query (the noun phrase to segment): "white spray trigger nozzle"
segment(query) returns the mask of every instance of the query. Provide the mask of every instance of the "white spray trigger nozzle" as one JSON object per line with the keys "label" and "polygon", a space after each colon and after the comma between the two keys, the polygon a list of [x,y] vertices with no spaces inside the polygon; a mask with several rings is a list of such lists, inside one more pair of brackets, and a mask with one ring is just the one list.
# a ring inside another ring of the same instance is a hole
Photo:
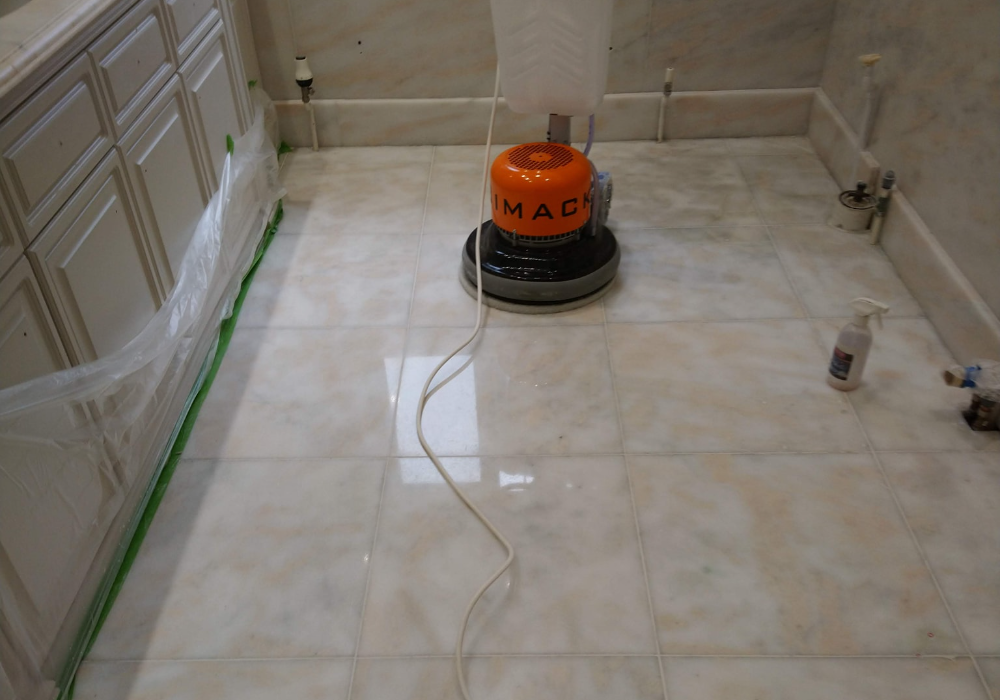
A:
{"label": "white spray trigger nozzle", "polygon": [[880,329],[883,327],[882,316],[890,311],[890,306],[873,299],[861,297],[852,300],[851,306],[856,315],[865,318],[874,315],[877,317],[878,324]]}

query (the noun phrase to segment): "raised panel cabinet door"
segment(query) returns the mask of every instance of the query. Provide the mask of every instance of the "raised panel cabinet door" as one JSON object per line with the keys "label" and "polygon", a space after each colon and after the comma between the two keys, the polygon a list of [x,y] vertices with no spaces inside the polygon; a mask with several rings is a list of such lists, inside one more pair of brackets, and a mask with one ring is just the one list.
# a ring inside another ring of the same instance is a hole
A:
{"label": "raised panel cabinet door", "polygon": [[243,132],[237,89],[245,87],[239,84],[232,56],[220,22],[180,71],[188,96],[209,174],[212,178],[210,183],[213,193],[217,188],[227,152],[227,134],[236,140]]}
{"label": "raised panel cabinet door", "polygon": [[0,279],[0,390],[41,376],[67,368],[70,364],[28,260],[22,256],[8,273]]}
{"label": "raised panel cabinet door", "polygon": [[220,12],[214,0],[165,0],[168,20],[179,61],[183,62],[195,49],[202,38],[220,18]]}
{"label": "raised panel cabinet door", "polygon": [[23,244],[15,232],[13,223],[9,216],[11,212],[11,206],[5,196],[1,185],[0,188],[0,278],[4,275],[14,264],[23,251]]}
{"label": "raised panel cabinet door", "polygon": [[112,132],[88,55],[81,55],[0,124],[0,178],[10,198],[24,244],[28,245],[114,144]]}
{"label": "raised panel cabinet door", "polygon": [[124,167],[118,154],[113,151],[99,166],[29,249],[27,253],[52,303],[57,322],[72,360],[83,363],[103,357],[121,348],[140,332],[159,307],[161,300],[146,241],[129,196]]}
{"label": "raised panel cabinet door", "polygon": [[209,188],[199,158],[196,133],[189,113],[180,79],[174,77],[120,143],[128,175],[161,282],[165,297],[173,287],[178,270],[192,236],[210,199]]}
{"label": "raised panel cabinet door", "polygon": [[108,103],[116,133],[120,136],[177,69],[163,9],[158,0],[143,0],[131,10],[89,47],[88,52],[94,59],[99,81]]}

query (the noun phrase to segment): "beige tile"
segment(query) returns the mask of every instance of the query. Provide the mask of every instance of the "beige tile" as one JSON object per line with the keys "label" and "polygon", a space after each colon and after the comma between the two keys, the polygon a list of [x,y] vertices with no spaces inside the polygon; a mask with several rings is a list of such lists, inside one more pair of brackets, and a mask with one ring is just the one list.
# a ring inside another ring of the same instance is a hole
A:
{"label": "beige tile", "polygon": [[974,653],[1000,654],[1000,576],[997,568],[1000,557],[1000,461],[996,455],[961,453],[935,454],[883,454],[881,458],[906,515],[926,554],[948,601]]}
{"label": "beige tile", "polygon": [[[486,328],[475,345],[465,349],[442,373],[442,379],[466,362],[466,369],[432,398],[424,415],[424,435],[440,455],[617,453],[622,450],[603,327],[576,326],[572,327]],[[416,400],[430,370],[468,335],[468,329],[411,329],[410,334],[394,437],[395,455],[423,455],[415,430]]]}
{"label": "beige tile", "polygon": [[855,233],[843,231],[824,224],[797,226],[774,226],[771,230],[777,250],[800,297],[813,317],[843,316],[851,313],[849,303],[852,298],[862,296],[876,299],[890,305],[893,316],[923,316],[922,311],[900,279],[891,263],[880,248],[870,244],[867,232]]}
{"label": "beige tile", "polygon": [[418,236],[377,234],[369,235],[335,234],[328,236],[297,235],[279,236],[273,240],[255,275],[240,315],[240,327],[272,327],[325,328],[340,326],[406,326],[419,243]]}
{"label": "beige tile", "polygon": [[277,660],[258,659],[250,660],[107,662],[85,662],[77,675],[74,697],[80,700],[238,700],[267,700],[277,697],[295,698],[299,700],[347,700],[353,662],[349,659],[298,660]]}
{"label": "beige tile", "polygon": [[990,689],[994,697],[1000,696],[1000,658],[988,658],[984,657],[977,660],[986,679],[987,685]]}
{"label": "beige tile", "polygon": [[[509,539],[518,552],[512,569],[486,594],[471,618],[466,644],[467,653],[656,653],[626,474],[622,457],[526,458],[451,458],[443,463],[468,495]],[[467,600],[503,560],[504,550],[458,501],[427,458],[395,460],[389,468],[361,642],[362,654],[448,654],[453,646]]]}
{"label": "beige tile", "polygon": [[405,329],[352,328],[327,330],[237,329],[200,414],[185,453],[189,457],[282,457],[381,456],[386,454],[403,352]]}
{"label": "beige tile", "polygon": [[[482,190],[484,146],[440,146],[435,149],[428,194],[427,209],[423,231],[428,234],[468,234],[477,227],[479,212],[478,198]],[[488,203],[489,197],[489,184],[487,184],[487,193],[484,200],[483,221],[490,219],[491,213]],[[491,147],[490,164],[508,146],[499,145]]]}
{"label": "beige tile", "polygon": [[316,461],[187,461],[180,463],[141,550],[89,657],[95,660],[296,657],[349,655],[354,652],[380,495],[384,460]]}
{"label": "beige tile", "polygon": [[[457,326],[471,329],[476,319],[476,300],[465,291],[460,282],[462,252],[468,233],[442,235],[423,235],[411,317],[412,326]],[[604,320],[603,302],[597,301],[579,309],[551,314],[520,314],[484,307],[487,326],[540,326],[601,324]]]}
{"label": "beige tile", "polygon": [[667,138],[733,138],[800,135],[806,133],[815,88],[791,88],[787,89],[752,89],[689,91],[675,92],[668,103],[665,120]]}
{"label": "beige tile", "polygon": [[614,230],[630,228],[674,228],[745,225],[760,223],[748,188],[735,161],[729,157],[707,158],[675,151],[669,144],[632,144],[628,149],[609,146],[592,154],[599,169],[611,171],[614,181],[614,190],[609,225]]}
{"label": "beige tile", "polygon": [[651,141],[603,141],[599,138],[593,145],[590,156],[603,169],[602,160],[629,161],[676,155],[706,156],[730,156],[725,139],[711,138],[701,138],[699,139],[672,139],[659,143]]}
{"label": "beige tile", "polygon": [[[531,658],[489,657],[467,661],[467,678],[472,696],[478,700],[533,700],[537,698],[572,698],[576,700],[605,700],[612,698],[635,700],[661,700],[663,696],[657,659],[645,657],[599,657]],[[352,689],[352,699],[357,700],[461,700],[453,660],[440,658],[424,659],[359,659]]]}
{"label": "beige tile", "polygon": [[648,67],[661,77],[664,66],[676,67],[675,86],[677,90],[726,90],[751,88],[808,87],[817,85],[822,73],[829,26],[833,19],[834,3],[829,0],[802,0],[793,5],[779,0],[758,0],[750,5],[734,0],[723,0],[710,4],[691,2],[678,3],[667,0],[652,0]]}
{"label": "beige tile", "polygon": [[[928,321],[921,319],[887,319],[883,330],[873,327],[874,339],[860,387],[848,394],[875,448],[881,450],[981,450],[1000,451],[1000,434],[971,431],[961,415],[961,410],[967,407],[970,397],[967,391],[945,386],[940,373],[954,362]],[[815,321],[827,356],[831,353],[839,331],[850,319]]]}
{"label": "beige tile", "polygon": [[604,302],[608,320],[615,322],[649,322],[683,320],[713,320],[794,317],[804,316],[764,227],[673,229],[654,231],[626,231],[618,238],[623,252],[618,280]]}
{"label": "beige tile", "polygon": [[811,155],[795,156],[747,156],[738,158],[739,164],[751,188],[761,214],[769,224],[787,223],[794,224],[824,223],[828,220],[839,189],[818,157]]}
{"label": "beige tile", "polygon": [[962,646],[933,583],[870,455],[695,455],[629,458],[661,650],[665,654],[720,655],[820,654],[825,655],[961,653]]}
{"label": "beige tile", "polygon": [[280,226],[281,233],[331,234],[344,233],[353,236],[376,233],[419,234],[423,216],[430,166],[431,148],[376,147],[325,149],[318,152],[298,150],[283,171],[283,183],[289,192],[284,198],[284,218]]}
{"label": "beige tile", "polygon": [[713,323],[617,324],[608,327],[614,373],[628,452],[738,451],[862,451],[866,444],[845,399],[825,384],[825,362],[806,321],[749,321]]}
{"label": "beige tile", "polygon": [[666,659],[667,692],[671,700],[701,700],[707,698],[723,698],[739,700],[808,698],[814,700],[937,700],[944,697],[953,700],[987,700],[970,660],[962,658],[954,660],[943,659]]}
{"label": "beige tile", "polygon": [[815,153],[808,137],[804,136],[776,136],[774,137],[752,137],[736,139],[726,139],[726,143],[731,153],[737,156],[772,155],[792,155],[811,154]]}

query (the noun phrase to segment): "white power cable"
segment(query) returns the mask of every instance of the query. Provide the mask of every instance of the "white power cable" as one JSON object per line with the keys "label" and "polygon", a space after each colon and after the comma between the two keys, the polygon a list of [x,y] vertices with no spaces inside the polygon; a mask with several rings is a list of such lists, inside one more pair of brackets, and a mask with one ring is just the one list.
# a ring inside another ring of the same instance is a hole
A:
{"label": "white power cable", "polygon": [[477,312],[476,323],[471,335],[440,362],[429,375],[420,394],[416,416],[416,428],[420,444],[443,478],[462,502],[503,546],[508,553],[504,562],[481,587],[470,600],[460,626],[455,653],[456,668],[463,700],[471,700],[464,673],[463,662],[463,650],[465,633],[473,610],[486,591],[508,570],[514,560],[514,548],[506,538],[489,520],[461,489],[447,471],[428,443],[423,433],[422,418],[427,401],[442,387],[464,369],[464,365],[430,390],[430,385],[445,365],[474,341],[482,327],[483,320],[481,251],[480,246],[493,133],[500,88],[500,73],[498,64],[488,133],[486,143],[479,212],[475,241],[475,256],[477,283]]}

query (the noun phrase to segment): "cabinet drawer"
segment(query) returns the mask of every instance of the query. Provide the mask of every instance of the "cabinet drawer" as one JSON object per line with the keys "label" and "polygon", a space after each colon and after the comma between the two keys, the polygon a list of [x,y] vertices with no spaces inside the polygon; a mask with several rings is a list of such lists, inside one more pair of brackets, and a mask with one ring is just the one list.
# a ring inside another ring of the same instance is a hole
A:
{"label": "cabinet drawer", "polygon": [[165,295],[172,289],[177,271],[191,238],[210,199],[209,189],[199,156],[196,133],[187,105],[181,80],[175,77],[141,116],[120,144],[128,175]]}
{"label": "cabinet drawer", "polygon": [[99,166],[29,249],[27,253],[53,305],[56,321],[72,360],[82,363],[100,358],[123,347],[143,328],[158,308],[161,301],[146,243],[128,193],[123,164],[114,150]]}
{"label": "cabinet drawer", "polygon": [[0,389],[8,387],[69,367],[69,362],[28,261],[23,255],[0,281]]}
{"label": "cabinet drawer", "polygon": [[30,243],[111,147],[113,140],[109,119],[105,112],[88,55],[81,55],[0,125],[0,176],[12,201],[14,213],[25,245]]}
{"label": "cabinet drawer", "polygon": [[220,12],[214,0],[165,0],[167,15],[172,37],[175,45],[179,61],[183,62],[193,52],[200,41],[220,18]]}
{"label": "cabinet drawer", "polygon": [[238,90],[245,89],[245,85],[240,84],[232,54],[219,23],[194,54],[180,69],[191,107],[210,178],[213,193],[217,188],[227,153],[226,136],[231,135],[235,140],[243,133]]}
{"label": "cabinet drawer", "polygon": [[166,82],[176,69],[162,7],[157,0],[143,0],[105,33],[88,50],[97,68],[98,79],[110,108],[112,120],[117,136],[123,134],[133,120]]}
{"label": "cabinet drawer", "polygon": [[23,245],[19,237],[15,232],[13,223],[9,216],[11,207],[0,185],[0,278],[4,275],[13,265],[23,250]]}

